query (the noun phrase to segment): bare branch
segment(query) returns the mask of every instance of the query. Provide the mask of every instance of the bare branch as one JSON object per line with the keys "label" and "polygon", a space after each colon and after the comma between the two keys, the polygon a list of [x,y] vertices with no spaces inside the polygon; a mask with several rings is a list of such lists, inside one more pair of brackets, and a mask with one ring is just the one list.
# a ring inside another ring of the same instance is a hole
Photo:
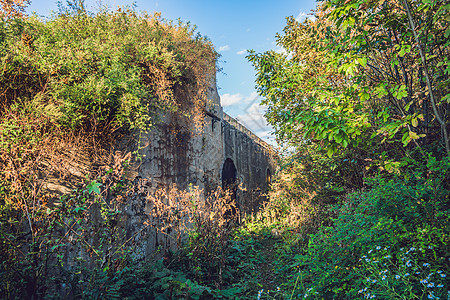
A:
{"label": "bare branch", "polygon": [[442,131],[444,136],[444,141],[447,154],[450,158],[450,147],[448,138],[448,134],[445,122],[441,117],[439,113],[437,108],[429,75],[425,57],[422,44],[419,39],[417,34],[416,29],[414,22],[409,5],[407,0],[403,0],[404,6],[406,10],[409,21],[411,27],[410,28],[413,34],[417,44],[423,65],[423,69],[427,84],[429,95],[433,110],[437,120],[441,126]]}

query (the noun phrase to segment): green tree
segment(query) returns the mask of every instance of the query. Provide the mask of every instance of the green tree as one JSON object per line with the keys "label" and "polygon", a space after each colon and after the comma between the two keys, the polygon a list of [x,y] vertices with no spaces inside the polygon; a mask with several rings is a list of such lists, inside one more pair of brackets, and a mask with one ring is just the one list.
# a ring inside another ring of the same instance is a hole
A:
{"label": "green tree", "polygon": [[270,51],[262,54],[250,53],[248,57],[257,70],[257,82],[259,93],[266,98],[265,103],[269,108],[267,115],[269,121],[275,128],[278,138],[294,145],[300,142],[319,141],[329,155],[348,147],[357,148],[379,153],[391,149],[398,141],[407,146],[414,141],[414,147],[422,147],[438,141],[444,155],[450,155],[448,136],[449,70],[449,5],[444,1],[397,1],[330,0],[323,2],[315,14],[316,20],[300,23],[291,17],[287,19],[284,35],[279,35],[277,41],[286,51],[285,55]]}

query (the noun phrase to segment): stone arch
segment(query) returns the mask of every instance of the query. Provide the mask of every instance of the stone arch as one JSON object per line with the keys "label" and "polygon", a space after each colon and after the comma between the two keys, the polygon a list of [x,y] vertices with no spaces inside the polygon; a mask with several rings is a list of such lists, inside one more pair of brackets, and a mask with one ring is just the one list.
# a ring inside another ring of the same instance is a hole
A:
{"label": "stone arch", "polygon": [[224,216],[234,218],[232,217],[236,216],[238,204],[237,201],[237,170],[232,159],[227,158],[224,163],[222,169],[222,188],[225,190],[229,190],[231,195],[231,209],[226,212]]}
{"label": "stone arch", "polygon": [[271,172],[269,168],[267,168],[266,175],[266,182],[267,186],[269,186],[272,180],[272,176]]}
{"label": "stone arch", "polygon": [[[232,159],[228,158],[224,162],[222,170],[222,187],[223,189],[232,188],[236,189],[237,170]],[[236,200],[236,193],[234,190],[234,195],[233,199]]]}

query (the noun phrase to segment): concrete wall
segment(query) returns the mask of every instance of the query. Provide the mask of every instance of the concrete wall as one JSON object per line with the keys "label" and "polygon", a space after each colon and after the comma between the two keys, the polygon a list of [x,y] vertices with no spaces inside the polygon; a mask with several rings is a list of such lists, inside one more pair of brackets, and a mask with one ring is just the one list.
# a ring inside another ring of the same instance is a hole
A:
{"label": "concrete wall", "polygon": [[276,164],[275,162],[276,154],[270,146],[252,133],[235,120],[225,114],[222,123],[222,133],[224,148],[224,157],[233,160],[237,170],[237,176],[242,186],[238,191],[237,199],[239,207],[244,215],[252,212],[257,208],[261,201],[265,199],[264,194],[267,190],[271,175],[276,171]]}

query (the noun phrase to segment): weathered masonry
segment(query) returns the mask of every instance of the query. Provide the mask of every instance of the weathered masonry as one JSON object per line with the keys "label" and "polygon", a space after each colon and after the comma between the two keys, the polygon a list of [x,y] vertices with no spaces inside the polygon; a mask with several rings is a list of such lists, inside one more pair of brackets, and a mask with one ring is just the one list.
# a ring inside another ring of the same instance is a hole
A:
{"label": "weathered masonry", "polygon": [[148,179],[154,189],[175,183],[179,188],[184,189],[190,185],[197,186],[207,192],[214,189],[218,186],[224,187],[229,184],[236,183],[242,185],[235,193],[236,201],[242,216],[249,213],[256,209],[262,199],[261,195],[267,191],[269,181],[276,168],[275,159],[276,155],[273,149],[267,144],[235,120],[223,112],[217,91],[215,87],[210,89],[210,101],[205,112],[205,124],[202,132],[194,133],[186,120],[182,120],[174,114],[167,114],[159,125],[149,134],[144,138],[143,143],[149,145],[140,151],[143,159],[135,169],[138,177]]}
{"label": "weathered masonry", "polygon": [[[177,248],[177,241],[152,226],[147,225],[153,208],[145,195],[155,195],[157,190],[166,189],[176,183],[178,190],[187,190],[192,186],[198,187],[206,194],[220,186],[239,185],[232,195],[242,218],[255,211],[263,200],[271,177],[276,171],[276,154],[271,147],[229,116],[224,113],[215,87],[210,89],[210,101],[205,110],[205,122],[202,130],[195,132],[188,118],[182,117],[175,113],[166,113],[158,124],[147,135],[141,136],[139,145],[132,136],[118,142],[118,151],[124,153],[138,150],[141,158],[138,162],[132,163],[129,168],[127,177],[145,190],[144,196],[137,194],[128,198],[122,212],[118,226],[124,230],[123,242],[128,241],[133,244],[133,253],[137,259],[150,259],[156,255],[156,250]],[[70,186],[56,179],[47,181],[46,189],[63,193],[70,192]],[[83,164],[74,164],[74,176],[82,178]],[[68,265],[78,253],[72,249],[67,257]],[[97,221],[93,219],[91,223],[94,237],[94,228]],[[150,221],[158,223],[158,219]]]}
{"label": "weathered masonry", "polygon": [[[205,124],[203,129],[200,133],[194,134],[185,118],[180,118],[175,114],[167,114],[162,122],[144,138],[142,142],[148,145],[140,150],[142,161],[134,167],[135,177],[146,181],[146,187],[150,192],[176,184],[179,189],[188,189],[190,185],[197,186],[207,193],[215,189],[219,186],[225,187],[231,184],[239,184],[239,188],[233,194],[241,217],[252,213],[264,199],[264,194],[267,190],[272,175],[276,170],[276,154],[271,147],[235,120],[223,112],[217,91],[215,87],[210,90],[210,102],[205,111]],[[175,241],[156,230],[151,230],[141,237],[135,234],[140,231],[147,218],[147,214],[152,210],[148,201],[143,201],[136,199],[127,206],[124,226],[127,232],[127,239],[133,236],[133,240],[139,241],[140,247],[134,249],[137,257],[146,258],[153,256],[156,249],[176,248]]]}

